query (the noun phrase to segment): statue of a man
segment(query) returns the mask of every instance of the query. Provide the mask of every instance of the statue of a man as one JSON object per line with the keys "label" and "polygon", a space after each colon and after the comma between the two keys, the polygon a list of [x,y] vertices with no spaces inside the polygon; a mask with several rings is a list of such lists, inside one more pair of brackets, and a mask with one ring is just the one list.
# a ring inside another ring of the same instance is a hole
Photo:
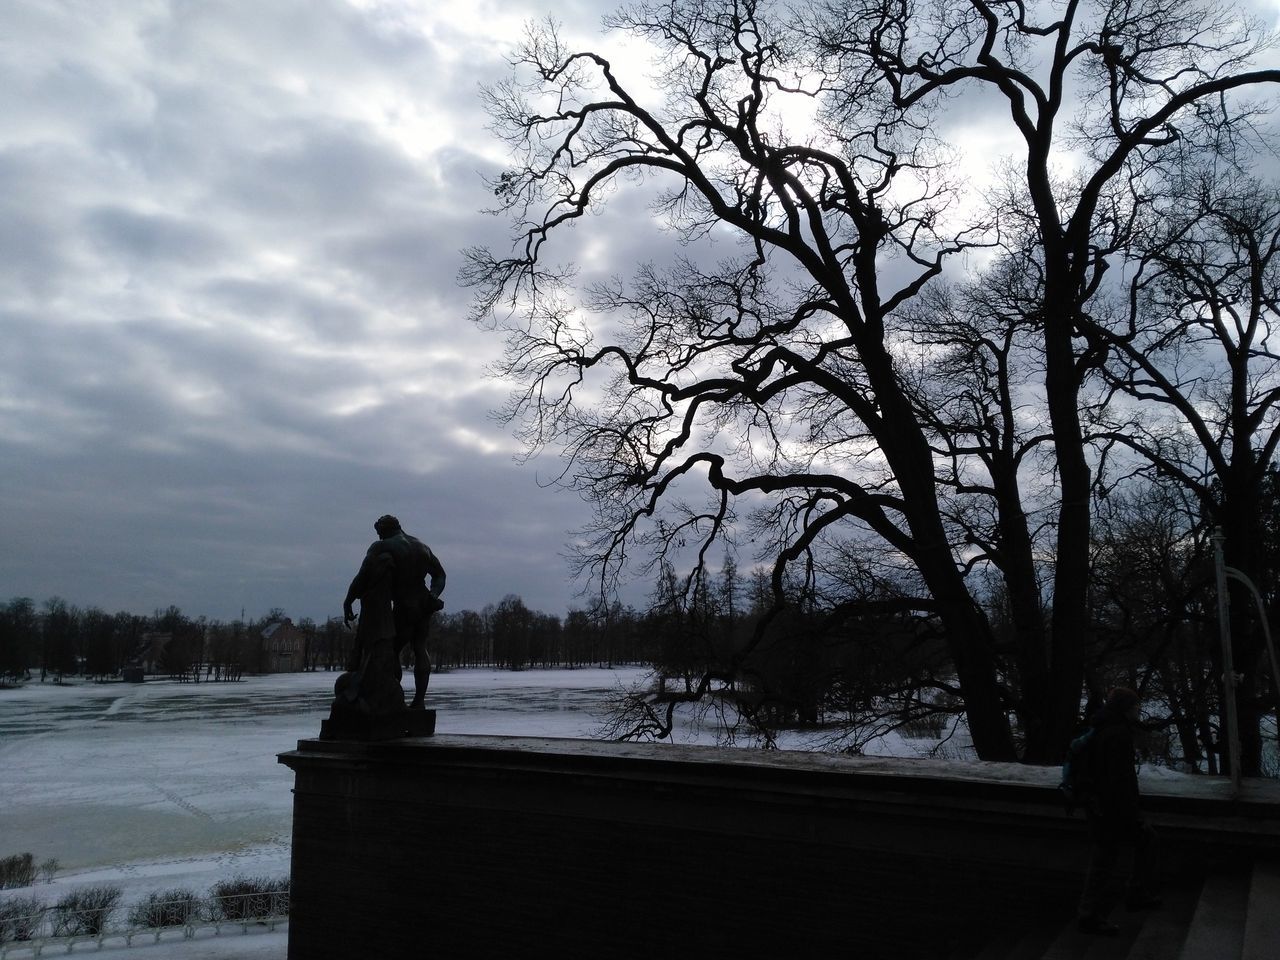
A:
{"label": "statue of a man", "polygon": [[409,707],[422,710],[432,667],[426,648],[431,615],[444,605],[439,599],[445,585],[446,574],[438,559],[425,543],[405,533],[396,517],[385,514],[374,523],[379,539],[370,546],[344,601],[344,620],[348,623],[355,618],[352,604],[356,598],[361,600],[361,621],[357,633],[357,648],[391,637],[397,663],[404,648],[411,645],[414,657],[415,696]]}

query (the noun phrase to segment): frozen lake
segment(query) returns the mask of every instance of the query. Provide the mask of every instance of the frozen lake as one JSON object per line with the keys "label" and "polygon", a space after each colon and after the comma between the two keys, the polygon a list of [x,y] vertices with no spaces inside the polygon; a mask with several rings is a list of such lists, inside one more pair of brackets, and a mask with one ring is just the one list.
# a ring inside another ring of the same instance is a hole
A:
{"label": "frozen lake", "polygon": [[[56,882],[0,896],[35,893],[50,903],[69,888],[107,881],[123,885],[127,902],[157,890],[186,886],[199,893],[236,873],[277,876],[289,873],[293,774],[275,759],[302,739],[316,736],[329,708],[336,673],[302,673],[250,678],[238,683],[33,683],[0,693],[0,857],[30,851],[38,862],[55,857],[62,865]],[[428,704],[438,710],[439,732],[572,737],[592,737],[619,686],[635,684],[647,674],[640,668],[539,671],[462,670],[434,675]],[[277,933],[260,939],[235,937],[226,942],[232,957],[254,948],[283,955]],[[222,956],[213,945],[185,944],[181,956]],[[179,945],[155,944],[165,957]]]}
{"label": "frozen lake", "polygon": [[[29,850],[40,860],[55,856],[69,873],[145,859],[220,854],[232,862],[245,851],[275,848],[287,864],[291,809],[291,772],[276,762],[276,754],[293,748],[299,739],[316,736],[331,699],[335,673],[308,673],[256,677],[237,683],[32,683],[0,694],[0,856]],[[641,669],[557,671],[456,671],[432,677],[430,705],[437,709],[440,732],[589,737],[597,730],[603,709],[620,684],[631,684],[645,675]]]}

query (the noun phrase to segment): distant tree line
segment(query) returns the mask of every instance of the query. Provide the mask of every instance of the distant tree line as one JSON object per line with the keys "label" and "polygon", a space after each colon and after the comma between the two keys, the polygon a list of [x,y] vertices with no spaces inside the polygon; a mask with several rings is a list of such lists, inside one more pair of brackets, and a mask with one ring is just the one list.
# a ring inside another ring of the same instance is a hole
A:
{"label": "distant tree line", "polygon": [[17,597],[0,607],[0,677],[13,680],[28,678],[35,670],[41,680],[76,675],[104,677],[115,674],[141,646],[143,634],[155,629],[161,613],[149,618],[123,612],[109,614],[96,607],[81,609],[55,595],[38,608],[31,598]]}
{"label": "distant tree line", "polygon": [[[97,607],[80,608],[55,595],[39,606],[29,597],[17,597],[0,606],[0,679],[14,680],[33,679],[58,681],[71,675],[101,680],[116,676],[129,665],[183,679],[234,679],[259,670],[262,631],[271,623],[286,618],[278,607],[259,619],[227,622],[186,615],[175,605],[146,616],[125,612],[109,613]],[[304,661],[307,669],[332,669],[340,666],[345,652],[340,625],[318,625],[306,618],[296,625],[304,638]]]}
{"label": "distant tree line", "polygon": [[[286,620],[285,611],[276,607],[262,618],[227,622],[187,616],[176,605],[145,615],[78,607],[57,596],[39,605],[29,597],[17,597],[0,606],[0,679],[55,681],[71,676],[101,679],[116,677],[129,665],[176,678],[199,680],[235,679],[261,670],[263,633],[271,624]],[[433,621],[431,651],[438,668],[478,666],[512,669],[568,667],[646,662],[652,658],[641,615],[628,606],[602,605],[590,611],[572,610],[563,618],[530,609],[518,595],[508,595],[500,603],[487,605],[480,611],[441,612]],[[301,670],[343,670],[354,636],[338,617],[319,622],[307,617],[291,625],[301,636]]]}
{"label": "distant tree line", "polygon": [[598,605],[589,610],[571,609],[563,618],[528,608],[519,596],[511,594],[497,604],[488,604],[480,611],[441,612],[432,623],[431,651],[437,665],[442,668],[480,666],[510,669],[600,666],[651,662],[653,643],[642,614],[633,608],[616,603]]}

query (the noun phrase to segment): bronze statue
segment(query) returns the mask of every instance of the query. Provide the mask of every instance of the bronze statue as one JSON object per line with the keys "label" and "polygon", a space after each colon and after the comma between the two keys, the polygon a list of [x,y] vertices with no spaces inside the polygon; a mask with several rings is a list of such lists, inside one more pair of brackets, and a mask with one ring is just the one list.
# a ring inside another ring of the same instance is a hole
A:
{"label": "bronze statue", "polygon": [[[445,586],[446,574],[438,559],[425,543],[405,533],[396,517],[385,514],[374,523],[379,539],[370,546],[360,570],[354,578],[344,601],[344,620],[349,623],[354,617],[352,601],[361,598],[361,628],[369,608],[364,597],[366,591],[374,587],[373,629],[381,637],[387,635],[388,625],[394,638],[397,661],[406,646],[412,646],[414,657],[415,696],[410,708],[422,710],[432,667],[426,648],[431,614],[444,607],[439,598]],[[377,588],[384,573],[388,577],[390,586],[390,611]],[[386,623],[389,611],[391,624]]]}
{"label": "bronze statue", "polygon": [[356,619],[353,603],[361,601],[355,641],[346,672],[337,681],[331,717],[322,728],[322,739],[368,738],[375,739],[405,735],[406,730],[429,733],[434,727],[434,717],[419,716],[420,721],[409,722],[400,683],[402,651],[411,644],[415,660],[415,696],[409,709],[422,712],[432,666],[426,648],[431,614],[444,607],[439,598],[445,584],[445,570],[427,545],[403,531],[396,517],[386,514],[374,523],[379,539],[370,546],[342,604],[347,625]]}

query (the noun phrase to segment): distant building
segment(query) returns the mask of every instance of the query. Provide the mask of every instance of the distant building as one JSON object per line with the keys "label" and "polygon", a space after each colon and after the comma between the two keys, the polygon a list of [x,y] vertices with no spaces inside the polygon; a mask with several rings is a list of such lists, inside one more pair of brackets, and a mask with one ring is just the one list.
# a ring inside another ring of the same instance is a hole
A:
{"label": "distant building", "polygon": [[268,623],[261,631],[261,640],[259,669],[261,673],[300,672],[304,666],[304,634],[288,617]]}
{"label": "distant building", "polygon": [[142,634],[139,643],[139,654],[136,665],[141,666],[145,674],[157,674],[163,670],[166,662],[165,649],[173,640],[172,632],[149,631]]}

